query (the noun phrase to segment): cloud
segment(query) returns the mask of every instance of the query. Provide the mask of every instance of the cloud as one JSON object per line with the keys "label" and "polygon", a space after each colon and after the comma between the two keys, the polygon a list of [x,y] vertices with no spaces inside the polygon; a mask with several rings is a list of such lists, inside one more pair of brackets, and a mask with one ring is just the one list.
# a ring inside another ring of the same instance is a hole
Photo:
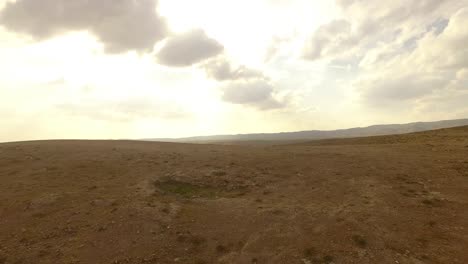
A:
{"label": "cloud", "polygon": [[[468,89],[467,79],[468,59],[468,27],[468,7],[458,10],[449,17],[449,22],[442,32],[437,32],[437,28],[432,28],[426,32],[415,42],[415,46],[412,50],[388,56],[381,56],[380,60],[364,60],[360,62],[365,71],[361,72],[360,78],[354,85],[358,90],[364,102],[377,107],[382,104],[400,106],[405,102],[408,107],[417,106],[418,110],[431,108],[428,104],[437,105],[441,110],[443,102],[449,102],[454,101],[454,94],[459,94],[466,98],[466,92],[460,92]],[[376,53],[382,55],[382,49],[378,49]],[[433,98],[441,98],[439,103]],[[453,105],[453,109],[458,108]]]}
{"label": "cloud", "polygon": [[465,85],[465,89],[461,90],[457,89],[450,89],[442,90],[438,91],[430,96],[424,98],[420,100],[415,103],[415,111],[425,117],[429,116],[434,119],[443,120],[443,119],[462,118],[466,118],[468,115],[468,104],[465,102],[468,102],[468,90]]}
{"label": "cloud", "polygon": [[468,67],[462,69],[457,72],[457,79],[460,80],[467,80],[468,82]]}
{"label": "cloud", "polygon": [[227,102],[235,104],[251,106],[261,110],[268,110],[272,109],[281,108],[285,105],[274,98],[274,87],[269,83],[266,80],[256,79],[253,80],[239,80],[230,82],[221,88],[223,92],[222,99]]}
{"label": "cloud", "polygon": [[383,103],[400,102],[417,98],[431,93],[435,90],[443,88],[448,80],[440,76],[433,76],[425,74],[404,74],[406,75],[390,77],[385,79],[380,76],[376,79],[365,80],[357,85],[364,89],[363,92],[364,99],[369,102],[378,106]]}
{"label": "cloud", "polygon": [[178,67],[183,67],[192,65],[198,63],[215,56],[223,52],[224,48],[219,42],[207,36],[203,30],[199,29],[197,29],[178,35],[176,35],[169,39],[159,51],[157,57],[158,62],[164,65]]}
{"label": "cloud", "polygon": [[359,59],[374,48],[382,44],[392,43],[401,48],[411,48],[406,45],[418,39],[427,31],[429,26],[444,26],[436,24],[446,18],[468,3],[466,0],[458,1],[450,1],[428,0],[424,1],[414,0],[399,0],[388,2],[383,5],[371,0],[337,0],[337,5],[342,8],[343,17],[332,21],[319,27],[306,43],[303,50],[303,57],[308,60],[329,59],[340,59],[353,56]]}
{"label": "cloud", "polygon": [[156,13],[157,0],[101,0],[97,1],[81,0],[18,0],[14,2],[8,2],[0,13],[0,24],[9,30],[29,35],[38,40],[50,38],[65,32],[87,30],[94,34],[104,45],[106,52],[117,53],[133,50],[141,52],[152,50],[155,43],[166,37],[167,33],[166,21]]}
{"label": "cloud", "polygon": [[303,59],[311,61],[321,60],[332,65],[342,62],[350,65],[353,70],[353,76],[348,79],[350,92],[357,97],[356,103],[368,110],[383,113],[398,113],[415,114],[419,117],[424,116],[423,111],[430,112],[432,116],[451,118],[447,115],[436,115],[434,110],[430,110],[432,106],[439,111],[450,111],[458,117],[467,107],[461,107],[458,97],[466,99],[468,85],[459,79],[465,79],[468,63],[468,27],[468,1],[408,0],[396,0],[383,4],[370,0],[336,0],[337,4],[341,8],[342,16],[319,27],[310,37],[303,47]]}
{"label": "cloud", "polygon": [[273,37],[271,42],[266,50],[264,54],[264,62],[269,62],[273,60],[279,55],[281,50],[284,48],[285,44],[287,44],[291,42],[294,38],[296,34],[295,33],[291,35],[283,37],[275,36]]}
{"label": "cloud", "polygon": [[229,103],[251,107],[261,110],[269,110],[281,108],[286,106],[285,100],[280,100],[276,99],[277,90],[266,75],[262,71],[249,68],[243,65],[239,66],[233,66],[231,62],[224,56],[219,56],[208,61],[201,67],[204,67],[208,77],[222,83],[220,89],[222,92],[222,100]]}
{"label": "cloud", "polygon": [[468,7],[459,10],[451,16],[448,24],[442,33],[436,34],[429,32],[418,42],[418,47],[411,55],[408,59],[409,60],[414,63],[421,63],[424,67],[436,70],[456,70],[468,67],[468,46],[465,44],[468,43],[468,29],[466,26],[468,22]]}
{"label": "cloud", "polygon": [[233,67],[229,61],[226,58],[222,57],[220,58],[216,58],[211,60],[207,62],[204,66],[207,76],[218,81],[236,80],[243,79],[261,78],[265,78],[262,72],[257,70],[251,69],[243,65],[237,67]]}
{"label": "cloud", "polygon": [[348,7],[354,3],[354,2],[358,2],[355,0],[336,0],[337,5],[344,8]]}
{"label": "cloud", "polygon": [[311,60],[315,60],[331,54],[336,54],[346,50],[348,48],[356,43],[356,41],[354,37],[350,35],[351,30],[351,26],[349,22],[345,20],[333,20],[333,21],[325,25],[320,26],[306,45],[304,49],[303,54],[304,58]]}

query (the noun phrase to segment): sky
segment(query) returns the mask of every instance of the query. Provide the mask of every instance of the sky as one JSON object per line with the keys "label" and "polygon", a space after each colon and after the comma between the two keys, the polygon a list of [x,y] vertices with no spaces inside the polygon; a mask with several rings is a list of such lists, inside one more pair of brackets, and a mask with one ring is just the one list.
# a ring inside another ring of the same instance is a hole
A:
{"label": "sky", "polygon": [[203,135],[336,129],[376,124],[468,118],[468,0],[399,0],[389,1],[359,0],[237,0],[97,0],[0,0],[0,141],[52,139],[125,139],[180,137]]}

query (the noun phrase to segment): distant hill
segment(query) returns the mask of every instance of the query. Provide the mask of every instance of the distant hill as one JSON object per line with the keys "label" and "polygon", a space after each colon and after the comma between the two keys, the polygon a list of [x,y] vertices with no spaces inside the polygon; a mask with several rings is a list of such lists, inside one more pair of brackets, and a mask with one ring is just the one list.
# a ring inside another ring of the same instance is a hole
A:
{"label": "distant hill", "polygon": [[455,127],[447,128],[403,134],[386,135],[362,137],[344,138],[337,138],[308,141],[303,141],[294,144],[301,145],[328,146],[333,145],[371,145],[394,144],[420,144],[428,146],[457,144],[468,147],[468,126],[459,126]]}
{"label": "distant hill", "polygon": [[374,136],[401,134],[424,131],[468,125],[468,119],[459,119],[455,120],[449,120],[430,122],[419,122],[404,124],[397,124],[375,125],[367,127],[360,127],[347,129],[333,130],[316,130],[292,132],[272,133],[243,134],[231,135],[198,136],[194,137],[180,138],[144,139],[151,141],[174,142],[210,143],[221,142],[257,141],[291,141],[314,140],[340,138],[348,138]]}

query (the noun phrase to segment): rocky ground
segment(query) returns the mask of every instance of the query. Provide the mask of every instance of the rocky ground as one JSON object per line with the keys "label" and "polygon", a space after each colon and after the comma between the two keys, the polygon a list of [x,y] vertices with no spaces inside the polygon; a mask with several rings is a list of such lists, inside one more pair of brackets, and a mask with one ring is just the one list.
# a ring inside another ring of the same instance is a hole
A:
{"label": "rocky ground", "polygon": [[468,263],[468,127],[405,135],[321,141],[286,145],[199,145],[128,141],[49,141],[0,144],[0,264],[27,263],[251,263],[291,263],[304,264],[327,263],[442,263]]}

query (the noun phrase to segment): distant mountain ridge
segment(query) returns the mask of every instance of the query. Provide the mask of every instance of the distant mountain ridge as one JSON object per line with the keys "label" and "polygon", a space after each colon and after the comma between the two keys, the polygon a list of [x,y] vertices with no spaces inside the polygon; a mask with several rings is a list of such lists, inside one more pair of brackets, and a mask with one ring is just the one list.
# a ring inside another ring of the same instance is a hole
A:
{"label": "distant mountain ridge", "polygon": [[216,142],[249,141],[288,141],[311,140],[338,138],[362,137],[373,136],[411,133],[424,131],[468,125],[468,119],[457,119],[455,120],[447,120],[431,122],[418,122],[403,124],[396,124],[374,125],[366,127],[359,127],[346,129],[332,130],[316,130],[292,132],[270,133],[239,134],[235,135],[224,135],[202,136],[180,138],[144,139],[151,141],[174,142],[199,142],[203,143]]}

